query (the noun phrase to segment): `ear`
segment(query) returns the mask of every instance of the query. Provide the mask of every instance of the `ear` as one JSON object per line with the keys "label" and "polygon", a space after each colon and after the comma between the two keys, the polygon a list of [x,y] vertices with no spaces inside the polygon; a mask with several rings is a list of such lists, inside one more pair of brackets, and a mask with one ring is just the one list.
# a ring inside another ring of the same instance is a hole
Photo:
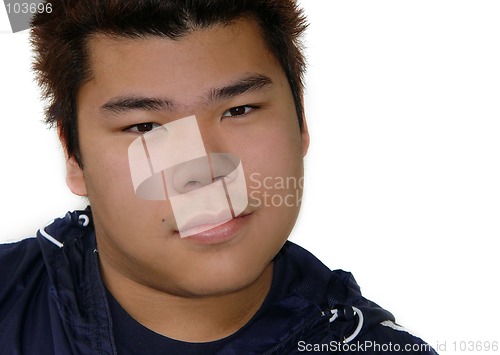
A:
{"label": "ear", "polygon": [[81,196],[87,196],[87,191],[84,176],[83,170],[80,166],[76,161],[74,157],[66,157],[66,167],[67,173],[66,178],[66,182],[70,190],[75,194]]}
{"label": "ear", "polygon": [[64,150],[66,162],[66,181],[67,185],[72,192],[77,195],[82,196],[87,196],[87,190],[85,182],[83,170],[76,160],[74,156],[69,157],[67,149],[66,141],[61,132],[60,126],[58,126],[58,133],[61,144]]}
{"label": "ear", "polygon": [[310,137],[306,119],[304,114],[303,116],[303,124],[301,134],[302,143],[302,147],[303,157],[306,155],[309,147],[310,141]]}

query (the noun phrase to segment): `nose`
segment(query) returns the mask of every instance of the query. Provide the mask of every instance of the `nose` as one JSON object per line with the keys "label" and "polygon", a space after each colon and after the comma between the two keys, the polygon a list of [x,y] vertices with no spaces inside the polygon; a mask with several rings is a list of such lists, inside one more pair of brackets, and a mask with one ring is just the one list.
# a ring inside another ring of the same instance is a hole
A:
{"label": "nose", "polygon": [[184,162],[173,167],[172,170],[171,181],[173,190],[168,192],[170,196],[174,195],[181,194],[198,189],[211,183],[212,179],[208,158],[206,156]]}
{"label": "nose", "polygon": [[169,191],[169,195],[183,194],[201,188],[219,180],[224,180],[225,185],[230,183],[236,178],[234,173],[238,166],[239,159],[231,154],[227,153],[212,153],[207,156],[191,160],[180,164],[172,168],[171,177],[173,191]]}
{"label": "nose", "polygon": [[228,151],[216,136],[216,130],[204,130],[203,139],[196,118],[192,116],[171,122],[136,139],[129,147],[129,162],[134,189],[139,197],[150,200],[159,200],[170,199],[173,207],[177,206],[182,209],[193,209],[192,213],[197,209],[220,209],[229,204],[234,214],[239,214],[246,208],[247,198],[245,178],[240,159],[231,153],[206,153],[216,151]]}
{"label": "nose", "polygon": [[208,120],[202,118],[196,121],[198,130],[196,137],[203,146],[205,151],[204,156],[188,159],[181,163],[173,167],[170,177],[173,191],[169,191],[169,195],[181,194],[199,189],[220,180],[224,183],[228,183],[231,178],[231,174],[237,167],[239,160],[230,154],[223,154],[219,152],[229,152],[225,144],[216,127]]}
{"label": "nose", "polygon": [[184,237],[190,235],[193,227],[200,233],[199,227],[203,225],[209,229],[211,225],[217,225],[228,221],[242,213],[248,205],[248,199],[244,175],[240,160],[234,155],[227,153],[212,153],[205,157],[197,158],[177,165],[166,171],[167,190],[180,235]]}
{"label": "nose", "polygon": [[219,225],[237,216],[246,209],[248,201],[244,172],[239,158],[229,153],[208,153],[214,151],[221,151],[220,141],[215,140],[213,135],[208,136],[208,140],[204,142],[195,117],[192,116],[166,124],[163,128],[154,130],[135,140],[129,147],[129,162],[134,189],[139,197],[152,200],[169,199],[181,238],[204,230],[212,225]]}

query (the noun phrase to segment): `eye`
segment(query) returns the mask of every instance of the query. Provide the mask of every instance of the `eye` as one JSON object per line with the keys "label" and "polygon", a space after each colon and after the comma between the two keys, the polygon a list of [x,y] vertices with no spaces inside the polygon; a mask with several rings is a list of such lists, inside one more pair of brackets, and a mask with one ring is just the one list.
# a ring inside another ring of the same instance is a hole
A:
{"label": "eye", "polygon": [[125,131],[133,133],[136,133],[141,134],[149,132],[161,126],[160,124],[149,122],[145,122],[139,124],[133,125],[127,128]]}
{"label": "eye", "polygon": [[231,108],[223,113],[222,117],[235,117],[244,115],[249,113],[253,111],[257,107],[253,106],[245,105],[243,106],[239,106]]}

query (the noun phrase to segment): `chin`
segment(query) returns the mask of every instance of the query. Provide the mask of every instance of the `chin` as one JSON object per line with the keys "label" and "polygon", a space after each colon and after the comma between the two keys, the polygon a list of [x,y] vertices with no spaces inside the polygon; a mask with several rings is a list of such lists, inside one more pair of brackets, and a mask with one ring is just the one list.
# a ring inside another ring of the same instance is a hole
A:
{"label": "chin", "polygon": [[250,286],[256,282],[270,264],[270,262],[265,262],[259,265],[226,265],[222,267],[215,267],[210,271],[206,270],[202,272],[198,272],[197,275],[193,275],[182,288],[192,296],[199,297],[204,297],[222,295],[237,292]]}

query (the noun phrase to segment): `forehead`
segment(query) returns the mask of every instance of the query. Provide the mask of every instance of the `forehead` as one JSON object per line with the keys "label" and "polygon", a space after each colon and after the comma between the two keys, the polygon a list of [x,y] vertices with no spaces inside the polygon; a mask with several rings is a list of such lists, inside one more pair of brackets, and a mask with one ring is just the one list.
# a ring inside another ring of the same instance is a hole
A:
{"label": "forehead", "polygon": [[259,67],[265,70],[271,67],[276,71],[277,62],[271,54],[255,21],[246,19],[241,19],[226,25],[217,25],[204,29],[193,30],[179,39],[173,40],[166,37],[154,36],[148,36],[137,38],[114,37],[102,34],[98,34],[91,37],[88,42],[89,61],[92,80],[108,83],[124,79],[146,81],[151,85],[155,84],[158,80],[180,83],[196,76],[200,83],[217,73],[222,76],[233,71],[254,71]]}
{"label": "forehead", "polygon": [[251,20],[242,19],[227,25],[214,26],[206,29],[194,30],[177,40],[156,36],[137,38],[119,38],[103,35],[97,35],[90,39],[88,44],[89,48],[91,79],[80,88],[77,99],[79,115],[89,110],[93,111],[115,97],[121,96],[136,97],[165,97],[174,103],[178,114],[190,114],[206,105],[206,93],[215,88],[219,88],[249,75],[256,75],[267,77],[280,88],[288,88],[288,82],[283,70],[269,50],[256,23]]}

